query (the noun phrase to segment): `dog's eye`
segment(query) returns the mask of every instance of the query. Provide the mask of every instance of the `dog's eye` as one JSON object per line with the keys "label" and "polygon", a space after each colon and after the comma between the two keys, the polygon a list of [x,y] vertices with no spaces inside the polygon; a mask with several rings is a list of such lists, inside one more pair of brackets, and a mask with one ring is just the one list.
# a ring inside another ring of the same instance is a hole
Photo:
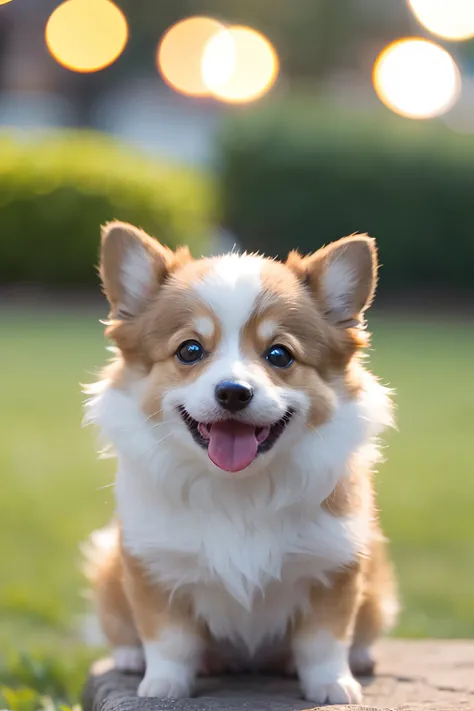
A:
{"label": "dog's eye", "polygon": [[197,341],[193,340],[187,340],[180,345],[176,352],[177,358],[184,364],[192,364],[197,362],[203,358],[204,354],[204,349],[202,345]]}
{"label": "dog's eye", "polygon": [[268,362],[273,366],[277,368],[285,368],[289,366],[293,363],[294,358],[290,352],[286,347],[277,344],[270,347],[270,349],[266,352],[265,357]]}

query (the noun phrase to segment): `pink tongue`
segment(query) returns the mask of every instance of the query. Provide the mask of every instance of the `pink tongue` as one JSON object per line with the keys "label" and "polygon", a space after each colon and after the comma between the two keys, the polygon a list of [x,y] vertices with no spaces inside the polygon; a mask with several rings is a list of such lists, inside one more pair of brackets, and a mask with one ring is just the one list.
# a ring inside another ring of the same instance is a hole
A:
{"label": "pink tongue", "polygon": [[224,470],[230,472],[237,472],[247,467],[256,457],[259,443],[256,436],[255,427],[251,425],[234,421],[214,422],[210,427],[210,437],[208,449],[208,456],[215,465]]}

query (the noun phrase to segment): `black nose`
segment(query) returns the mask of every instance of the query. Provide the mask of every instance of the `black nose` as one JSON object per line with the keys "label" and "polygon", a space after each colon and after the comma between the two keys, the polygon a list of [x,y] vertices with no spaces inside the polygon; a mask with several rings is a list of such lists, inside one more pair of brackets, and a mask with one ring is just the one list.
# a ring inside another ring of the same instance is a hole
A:
{"label": "black nose", "polygon": [[246,383],[235,381],[223,381],[215,387],[215,395],[218,402],[223,408],[231,412],[236,412],[243,409],[248,406],[253,396],[253,389]]}

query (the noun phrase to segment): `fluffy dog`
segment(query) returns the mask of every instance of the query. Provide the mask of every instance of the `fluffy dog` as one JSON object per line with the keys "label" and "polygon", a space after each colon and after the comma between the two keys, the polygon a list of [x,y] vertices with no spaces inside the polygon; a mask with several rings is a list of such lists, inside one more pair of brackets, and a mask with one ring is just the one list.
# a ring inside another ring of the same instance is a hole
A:
{"label": "fluffy dog", "polygon": [[305,697],[318,704],[361,702],[360,686],[352,674],[372,671],[371,645],[382,629],[392,623],[397,607],[394,580],[377,517],[371,473],[378,459],[377,436],[393,420],[388,393],[363,366],[362,353],[368,342],[363,315],[373,299],[378,262],[374,241],[365,234],[344,238],[306,257],[292,251],[284,263],[249,253],[194,260],[186,248],[174,252],[129,224],[112,222],[103,229],[100,273],[111,310],[106,333],[115,343],[118,355],[90,391],[86,417],[97,424],[119,461],[116,478],[117,523],[92,537],[89,571],[94,584],[99,618],[120,669],[145,669],[139,695],[177,698],[191,695],[197,674],[250,668],[297,673]]}

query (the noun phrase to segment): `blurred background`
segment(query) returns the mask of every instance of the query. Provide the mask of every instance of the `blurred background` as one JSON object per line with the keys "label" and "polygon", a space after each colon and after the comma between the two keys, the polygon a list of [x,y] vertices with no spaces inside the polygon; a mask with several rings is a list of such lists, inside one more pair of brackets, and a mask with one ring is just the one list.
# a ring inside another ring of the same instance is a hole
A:
{"label": "blurred background", "polygon": [[5,708],[27,711],[76,702],[88,660],[96,655],[81,588],[79,544],[91,530],[106,523],[113,510],[113,462],[96,460],[94,432],[81,429],[81,383],[92,381],[107,356],[100,318],[107,316],[96,273],[99,224],[114,218],[134,222],[172,246],[188,242],[196,256],[215,253],[233,246],[284,256],[292,247],[307,252],[346,234],[366,231],[377,238],[382,265],[378,299],[368,319],[374,334],[371,367],[396,393],[399,431],[387,435],[387,459],[377,476],[382,521],[398,568],[403,606],[398,636],[474,637],[474,548],[472,462],[469,444],[474,428],[474,232],[474,3],[470,0],[142,0],[0,0],[0,464],[2,487],[0,499],[0,686]]}

